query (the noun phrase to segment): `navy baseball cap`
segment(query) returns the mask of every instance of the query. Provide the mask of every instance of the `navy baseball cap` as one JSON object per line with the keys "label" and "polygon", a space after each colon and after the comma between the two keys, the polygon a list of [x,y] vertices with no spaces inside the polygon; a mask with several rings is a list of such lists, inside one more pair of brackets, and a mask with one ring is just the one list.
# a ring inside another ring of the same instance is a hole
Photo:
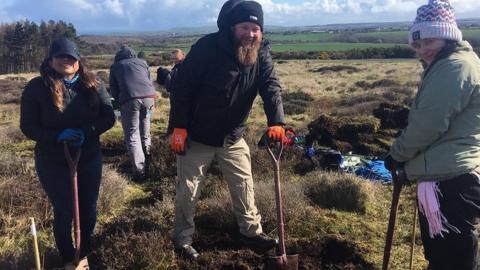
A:
{"label": "navy baseball cap", "polygon": [[53,41],[50,47],[49,54],[50,58],[59,56],[64,55],[68,55],[78,60],[80,59],[80,53],[78,48],[76,44],[72,41],[66,38],[60,38]]}

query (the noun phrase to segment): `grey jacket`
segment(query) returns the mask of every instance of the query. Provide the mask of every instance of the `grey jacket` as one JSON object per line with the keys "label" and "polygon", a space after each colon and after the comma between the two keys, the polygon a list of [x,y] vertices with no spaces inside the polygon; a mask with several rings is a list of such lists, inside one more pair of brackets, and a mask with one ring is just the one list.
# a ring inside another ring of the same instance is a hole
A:
{"label": "grey jacket", "polygon": [[111,65],[110,70],[110,76],[109,80],[110,86],[110,92],[113,98],[118,101],[120,105],[131,99],[151,97],[155,97],[155,89],[150,79],[150,74],[148,69],[148,65],[145,60],[136,57],[135,52],[130,48],[125,46],[116,54],[114,64]]}
{"label": "grey jacket", "polygon": [[408,125],[400,137],[396,139],[391,149],[390,153],[395,160],[406,163],[405,170],[409,179],[423,181],[433,181],[444,180],[473,171],[480,166],[480,60],[467,42],[461,42],[452,54],[435,62],[424,72],[421,85],[417,93],[409,115]]}

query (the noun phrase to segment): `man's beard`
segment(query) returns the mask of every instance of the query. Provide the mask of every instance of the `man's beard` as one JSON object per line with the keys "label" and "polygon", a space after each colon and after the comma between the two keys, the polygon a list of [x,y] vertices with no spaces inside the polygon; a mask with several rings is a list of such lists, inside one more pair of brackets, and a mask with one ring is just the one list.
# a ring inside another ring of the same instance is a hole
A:
{"label": "man's beard", "polygon": [[261,41],[260,39],[256,39],[251,45],[247,47],[243,46],[242,45],[240,40],[237,40],[236,45],[236,55],[238,60],[240,64],[245,65],[252,65],[256,63],[257,62],[258,54],[261,45]]}

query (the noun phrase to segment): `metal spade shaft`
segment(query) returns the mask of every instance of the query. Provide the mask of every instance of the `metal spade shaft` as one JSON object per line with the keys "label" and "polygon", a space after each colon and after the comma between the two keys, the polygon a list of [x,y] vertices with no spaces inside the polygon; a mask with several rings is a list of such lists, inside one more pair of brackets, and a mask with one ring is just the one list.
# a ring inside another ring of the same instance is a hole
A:
{"label": "metal spade shaft", "polygon": [[77,166],[79,161],[80,155],[81,150],[79,148],[73,158],[70,152],[67,141],[64,144],[64,150],[67,163],[70,169],[71,178],[72,184],[73,206],[74,218],[74,230],[75,252],[75,257],[74,261],[76,265],[80,260],[80,251],[81,239],[80,223],[79,204],[78,191],[77,170]]}

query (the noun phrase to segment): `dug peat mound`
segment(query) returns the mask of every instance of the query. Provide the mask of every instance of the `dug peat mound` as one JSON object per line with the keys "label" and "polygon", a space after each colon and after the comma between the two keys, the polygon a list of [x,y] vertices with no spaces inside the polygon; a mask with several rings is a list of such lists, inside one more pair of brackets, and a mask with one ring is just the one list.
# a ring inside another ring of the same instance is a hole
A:
{"label": "dug peat mound", "polygon": [[[312,239],[291,239],[286,242],[287,250],[287,255],[299,254],[299,269],[313,269],[317,270],[322,269],[374,269],[374,266],[363,259],[360,252],[354,243],[340,239],[334,236],[325,236],[327,237]],[[243,246],[237,241],[233,241],[229,238],[217,236],[213,243],[204,246],[200,245],[201,257],[197,262],[183,261],[178,265],[187,269],[265,269],[268,257],[275,256],[275,251],[265,254],[259,254]],[[231,247],[229,249],[207,248],[208,247],[214,247],[219,241],[223,241]]]}
{"label": "dug peat mound", "polygon": [[308,125],[307,143],[310,144],[316,141],[319,145],[335,149],[343,153],[350,152],[363,155],[372,156],[380,156],[388,151],[399,129],[405,128],[407,124],[408,118],[409,108],[403,105],[388,103],[381,103],[374,111],[372,116],[339,116],[321,115]]}

